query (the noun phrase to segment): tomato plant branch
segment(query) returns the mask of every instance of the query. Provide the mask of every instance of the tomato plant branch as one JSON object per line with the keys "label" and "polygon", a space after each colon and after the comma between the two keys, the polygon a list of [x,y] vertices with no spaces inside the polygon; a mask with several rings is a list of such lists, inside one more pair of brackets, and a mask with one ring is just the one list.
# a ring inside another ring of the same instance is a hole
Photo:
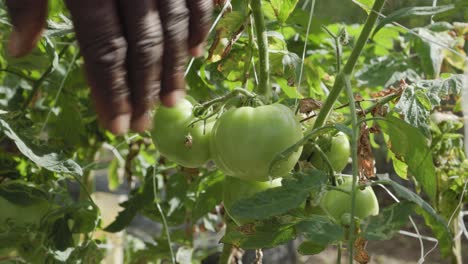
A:
{"label": "tomato plant branch", "polygon": [[259,77],[259,82],[257,90],[258,92],[263,98],[262,98],[265,103],[269,103],[271,98],[272,92],[272,87],[270,86],[269,65],[268,42],[267,34],[264,17],[263,13],[261,0],[251,0],[250,5],[251,5],[252,13],[254,20],[256,32],[259,54],[259,62],[260,66]]}
{"label": "tomato plant branch", "polygon": [[[30,94],[26,100],[23,105],[23,109],[25,109],[32,101],[36,95],[39,89],[39,88],[52,72],[53,72],[54,68],[54,64],[55,63],[51,62],[47,69],[44,72],[39,79],[34,82],[31,93]],[[58,55],[58,59],[60,60],[60,59],[71,45],[72,44],[66,44],[61,50]]]}
{"label": "tomato plant branch", "polygon": [[[336,180],[335,178],[333,166],[325,153],[320,147],[319,145],[314,143],[313,146],[314,150],[319,154],[324,161],[328,169],[329,177],[333,185],[336,186]],[[312,153],[308,159],[309,161],[312,156]]]}
{"label": "tomato plant branch", "polygon": [[253,99],[257,98],[257,95],[246,90],[241,88],[236,88],[231,91],[231,92],[224,95],[198,105],[195,105],[193,109],[194,116],[200,116],[204,114],[209,108],[217,104],[221,103],[225,103],[234,98],[240,95],[248,98]]}
{"label": "tomato plant branch", "polygon": [[159,199],[157,195],[156,184],[156,168],[153,168],[153,173],[152,177],[153,183],[153,190],[154,202],[161,216],[163,223],[164,229],[166,233],[167,240],[169,247],[171,255],[171,263],[176,264],[176,260],[174,252],[172,248],[172,245],[169,228],[164,212],[161,206],[160,207]]}
{"label": "tomato plant branch", "polygon": [[370,36],[375,23],[382,8],[386,0],[376,0],[362,30],[349,58],[343,68],[338,74],[329,95],[317,117],[314,127],[315,128],[321,127],[324,123],[333,107],[334,104],[341,92],[344,86],[344,82],[343,75],[351,75],[354,69],[356,63],[361,53],[363,48]]}
{"label": "tomato plant branch", "polygon": [[[351,139],[351,146],[352,168],[352,176],[351,209],[351,215],[352,223],[355,218],[356,208],[356,197],[357,189],[356,191],[358,176],[358,147],[359,129],[356,110],[355,104],[354,97],[351,84],[349,75],[343,76],[345,84],[346,92],[348,97],[350,109],[352,131],[353,131]],[[355,239],[355,225],[354,223],[350,225],[349,240],[348,249],[349,247],[349,263],[352,264],[353,262],[353,250]]]}

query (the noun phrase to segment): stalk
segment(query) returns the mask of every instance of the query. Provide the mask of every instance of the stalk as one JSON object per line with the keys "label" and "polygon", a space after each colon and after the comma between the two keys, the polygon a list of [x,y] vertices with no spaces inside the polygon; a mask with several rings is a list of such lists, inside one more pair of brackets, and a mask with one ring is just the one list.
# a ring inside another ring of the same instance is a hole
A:
{"label": "stalk", "polygon": [[344,76],[345,80],[345,85],[348,98],[351,116],[352,134],[351,143],[351,147],[352,153],[351,152],[352,161],[352,178],[351,201],[351,222],[349,234],[349,242],[348,246],[349,250],[349,263],[353,264],[353,259],[354,251],[353,253],[355,238],[355,231],[356,227],[354,219],[355,219],[356,195],[357,189],[356,191],[358,176],[358,147],[359,129],[354,98],[352,90],[352,87],[350,83],[349,76]]}
{"label": "stalk", "polygon": [[251,0],[250,5],[251,5],[252,13],[254,20],[256,32],[259,54],[259,64],[260,69],[259,74],[259,82],[257,90],[258,94],[262,96],[263,102],[267,104],[270,102],[272,94],[272,88],[270,84],[270,80],[269,73],[270,70],[269,65],[268,41],[265,23],[262,7],[261,0]]}
{"label": "stalk", "polygon": [[314,127],[315,128],[321,127],[325,122],[329,114],[332,109],[335,102],[342,91],[344,84],[342,76],[345,75],[351,75],[354,69],[356,63],[361,53],[364,46],[369,38],[375,23],[382,8],[386,0],[376,0],[368,17],[366,21],[362,31],[352,52],[347,62],[343,68],[338,75],[328,97],[323,106],[317,117]]}

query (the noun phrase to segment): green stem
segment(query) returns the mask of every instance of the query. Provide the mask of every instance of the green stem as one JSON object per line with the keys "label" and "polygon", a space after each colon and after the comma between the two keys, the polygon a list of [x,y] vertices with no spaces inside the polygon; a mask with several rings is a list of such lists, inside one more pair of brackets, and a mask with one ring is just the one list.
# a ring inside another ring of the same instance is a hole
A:
{"label": "green stem", "polygon": [[261,0],[251,0],[251,4],[252,14],[254,18],[255,25],[259,52],[259,59],[260,67],[259,76],[258,93],[264,98],[262,98],[265,103],[269,103],[271,99],[272,93],[272,88],[270,84],[269,67],[268,41],[266,29]]}
{"label": "green stem", "polygon": [[350,56],[348,60],[342,70],[337,76],[334,84],[331,90],[329,95],[317,117],[314,127],[315,128],[321,127],[325,122],[329,114],[332,109],[334,104],[341,92],[344,86],[344,82],[343,75],[351,75],[354,69],[356,63],[361,53],[364,46],[369,38],[375,23],[382,8],[386,0],[376,0],[372,9],[366,21],[362,31]]}
{"label": "green stem", "polygon": [[355,239],[355,225],[354,223],[356,207],[356,197],[357,189],[356,191],[358,176],[358,147],[359,129],[356,110],[353,92],[349,77],[347,74],[345,77],[344,75],[345,81],[346,92],[348,97],[351,117],[351,124],[353,133],[351,139],[352,172],[353,176],[352,178],[351,207],[351,214],[352,224],[350,225],[349,242],[348,249],[349,247],[349,263],[352,264],[353,262],[353,250]]}
{"label": "green stem", "polygon": [[342,248],[342,243],[340,242],[338,243],[337,252],[337,262],[335,263],[340,264],[341,264]]}
{"label": "green stem", "polygon": [[[46,70],[37,81],[34,82],[31,93],[24,103],[23,105],[23,109],[25,109],[31,102],[36,95],[39,89],[39,88],[42,84],[52,72],[54,69],[54,64],[52,61],[49,66]],[[71,45],[72,44],[66,44],[59,53],[58,56],[59,59],[64,55],[67,50]]]}

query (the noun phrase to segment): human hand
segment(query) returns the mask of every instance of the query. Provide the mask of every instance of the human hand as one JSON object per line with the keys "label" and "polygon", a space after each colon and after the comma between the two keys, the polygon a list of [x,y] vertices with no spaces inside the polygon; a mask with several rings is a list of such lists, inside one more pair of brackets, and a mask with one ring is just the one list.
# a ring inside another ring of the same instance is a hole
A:
{"label": "human hand", "polygon": [[[152,121],[149,114],[158,99],[166,106],[172,106],[185,95],[184,67],[189,53],[193,56],[201,56],[203,52],[203,43],[208,32],[211,20],[213,0],[141,0],[137,1],[121,0],[65,0],[70,11],[78,40],[85,63],[85,68],[92,95],[101,124],[115,134],[124,134],[130,129],[139,132],[152,128]],[[9,54],[16,57],[24,56],[34,48],[42,32],[47,15],[47,0],[7,0],[6,2],[13,26],[8,47]]]}

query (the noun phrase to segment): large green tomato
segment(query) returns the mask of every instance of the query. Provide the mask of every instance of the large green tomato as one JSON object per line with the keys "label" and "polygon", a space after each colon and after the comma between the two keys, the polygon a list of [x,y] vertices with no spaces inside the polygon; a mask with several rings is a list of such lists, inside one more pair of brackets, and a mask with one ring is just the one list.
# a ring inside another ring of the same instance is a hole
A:
{"label": "large green tomato", "polygon": [[[328,144],[318,144],[322,150],[326,155],[332,166],[335,172],[341,172],[346,166],[351,153],[351,148],[349,140],[347,136],[343,132],[339,132],[335,135],[327,142]],[[320,154],[321,153],[313,152],[310,160],[311,164],[315,167],[321,170],[327,170],[328,167],[325,161]]]}
{"label": "large green tomato", "polygon": [[259,181],[243,180],[236,178],[227,176],[224,182],[223,201],[224,207],[226,211],[237,223],[242,224],[248,222],[241,219],[234,219],[230,213],[230,211],[234,203],[244,198],[248,198],[259,192],[272,188],[281,186],[281,178],[278,178],[272,181],[260,182]]}
{"label": "large green tomato", "polygon": [[[351,214],[351,194],[335,190],[330,190],[325,194],[320,203],[323,209],[332,217],[338,221],[341,221],[345,214]],[[355,216],[361,219],[374,215],[378,215],[379,211],[379,206],[378,201],[372,188],[369,185],[362,190],[358,188],[357,190],[356,197]],[[351,192],[352,188],[352,180],[347,180],[337,188],[350,192]]]}
{"label": "large green tomato", "polygon": [[289,173],[299,159],[302,148],[300,148],[285,159],[279,162],[274,166],[271,174],[269,174],[270,165],[276,156],[302,138],[302,133],[301,126],[291,110],[286,106],[279,104],[274,104],[254,108],[250,107],[243,107],[229,110],[220,117],[213,128],[211,139],[211,149],[215,163],[222,171],[231,176],[246,180],[267,181],[272,178],[281,177]]}
{"label": "large green tomato", "polygon": [[205,123],[202,121],[198,122],[191,126],[188,125],[195,119],[192,113],[193,106],[188,100],[184,99],[172,108],[161,106],[157,109],[154,118],[154,128],[152,131],[152,135],[154,142],[160,153],[172,161],[186,167],[192,168],[199,167],[206,163],[210,158],[209,139],[214,122],[210,121]]}

